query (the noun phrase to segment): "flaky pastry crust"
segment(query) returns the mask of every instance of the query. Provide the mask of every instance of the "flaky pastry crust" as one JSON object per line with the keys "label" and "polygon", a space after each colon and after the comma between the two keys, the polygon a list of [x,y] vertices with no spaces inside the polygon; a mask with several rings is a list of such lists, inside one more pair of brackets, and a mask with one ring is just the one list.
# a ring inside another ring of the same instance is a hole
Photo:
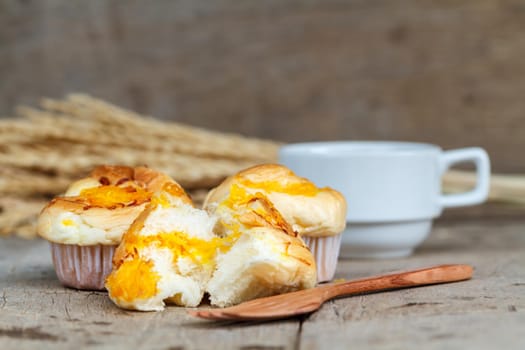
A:
{"label": "flaky pastry crust", "polygon": [[[148,203],[152,194],[168,186],[185,193],[176,182],[168,176],[164,174],[145,167],[135,167],[102,165],[94,169],[88,177],[75,182],[69,187],[64,196],[57,196],[47,204],[40,213],[38,220],[37,231],[40,236],[54,243],[86,245],[102,244],[107,245],[115,245],[119,243],[123,234]],[[184,194],[185,201],[191,203],[190,199]]]}
{"label": "flaky pastry crust", "polygon": [[204,203],[204,208],[222,202],[230,196],[232,186],[239,186],[251,194],[259,192],[265,195],[286,220],[299,235],[314,237],[321,237],[337,235],[344,230],[346,222],[346,202],[343,196],[339,192],[328,187],[318,188],[310,181],[294,174],[290,169],[278,164],[265,164],[252,167],[226,179],[221,185],[210,191]]}

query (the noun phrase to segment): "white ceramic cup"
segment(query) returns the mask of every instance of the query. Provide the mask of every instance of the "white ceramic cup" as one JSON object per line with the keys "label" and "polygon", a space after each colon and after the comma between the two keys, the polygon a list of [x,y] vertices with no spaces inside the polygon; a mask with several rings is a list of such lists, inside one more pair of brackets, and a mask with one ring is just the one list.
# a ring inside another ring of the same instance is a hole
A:
{"label": "white ceramic cup", "polygon": [[[279,162],[293,170],[296,174],[308,178],[319,186],[329,186],[341,192],[347,200],[347,227],[342,237],[341,257],[376,258],[387,258],[407,256],[427,237],[431,229],[433,219],[439,216],[444,208],[466,206],[482,203],[487,198],[490,181],[490,162],[487,154],[482,148],[468,148],[444,151],[436,145],[404,142],[362,141],[337,141],[290,144],[282,147],[279,153]],[[474,189],[465,193],[455,194],[441,194],[441,177],[448,168],[457,163],[474,163],[477,175],[477,183]]]}

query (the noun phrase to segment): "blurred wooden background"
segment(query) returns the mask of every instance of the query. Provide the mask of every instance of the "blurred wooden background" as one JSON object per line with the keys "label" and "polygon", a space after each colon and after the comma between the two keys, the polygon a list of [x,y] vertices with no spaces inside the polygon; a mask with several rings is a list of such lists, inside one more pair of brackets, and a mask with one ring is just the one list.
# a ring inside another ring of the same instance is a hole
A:
{"label": "blurred wooden background", "polygon": [[478,145],[489,150],[495,170],[501,172],[525,172],[521,151],[525,146],[525,1],[509,0],[374,0],[329,0],[323,1],[289,0],[255,1],[221,0],[211,2],[162,0],[152,1],[88,1],[0,0],[0,115],[8,116],[19,103],[34,104],[40,96],[59,97],[70,91],[86,92],[146,114],[209,128],[286,141],[345,139],[396,139],[432,142],[447,148]]}

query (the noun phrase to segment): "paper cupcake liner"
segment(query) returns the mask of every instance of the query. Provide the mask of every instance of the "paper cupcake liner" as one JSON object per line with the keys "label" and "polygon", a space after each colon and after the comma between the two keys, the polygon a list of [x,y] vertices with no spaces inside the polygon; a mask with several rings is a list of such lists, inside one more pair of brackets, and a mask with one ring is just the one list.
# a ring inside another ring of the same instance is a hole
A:
{"label": "paper cupcake liner", "polygon": [[316,261],[317,267],[317,279],[318,283],[332,280],[335,274],[341,243],[342,234],[324,237],[317,237],[301,236],[311,251]]}
{"label": "paper cupcake liner", "polygon": [[83,246],[51,243],[51,247],[52,257],[56,272],[58,278],[63,285],[77,289],[98,290],[104,290],[104,285],[105,279],[112,269],[112,260],[116,245],[99,245]]}

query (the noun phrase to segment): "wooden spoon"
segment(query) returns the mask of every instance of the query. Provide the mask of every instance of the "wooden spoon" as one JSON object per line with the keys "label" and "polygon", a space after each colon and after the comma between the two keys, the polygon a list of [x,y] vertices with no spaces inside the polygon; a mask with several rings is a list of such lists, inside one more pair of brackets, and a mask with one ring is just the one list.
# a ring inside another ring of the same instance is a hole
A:
{"label": "wooden spoon", "polygon": [[323,285],[315,288],[268,297],[253,300],[231,307],[220,309],[191,310],[187,312],[191,315],[202,318],[216,320],[266,320],[290,317],[315,311],[325,302],[334,298],[354,294],[383,291],[435,284],[467,280],[472,277],[473,268],[468,265],[442,265],[433,267],[361,279],[338,283]]}

